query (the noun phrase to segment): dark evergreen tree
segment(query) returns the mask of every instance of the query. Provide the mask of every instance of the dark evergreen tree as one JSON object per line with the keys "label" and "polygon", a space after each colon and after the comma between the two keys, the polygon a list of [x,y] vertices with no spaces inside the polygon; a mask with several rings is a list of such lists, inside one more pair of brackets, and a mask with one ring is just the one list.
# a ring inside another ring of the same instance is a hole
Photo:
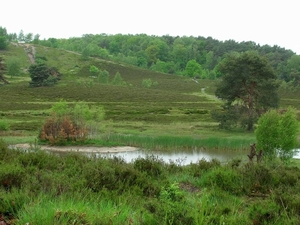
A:
{"label": "dark evergreen tree", "polygon": [[58,80],[59,80],[61,75],[55,67],[48,68],[45,64],[41,63],[42,64],[33,64],[30,66],[28,71],[29,71],[31,79],[30,85],[31,87],[50,86],[56,84]]}
{"label": "dark evergreen tree", "polygon": [[266,58],[262,57],[255,51],[249,51],[242,53],[234,53],[228,54],[226,58],[218,64],[218,70],[222,75],[222,79],[217,88],[216,92],[216,96],[224,100],[226,105],[231,106],[238,106],[241,120],[240,121],[249,131],[253,129],[254,124],[262,113],[269,109],[269,108],[278,107],[279,101],[277,90],[279,86],[276,77],[275,72],[269,64]]}

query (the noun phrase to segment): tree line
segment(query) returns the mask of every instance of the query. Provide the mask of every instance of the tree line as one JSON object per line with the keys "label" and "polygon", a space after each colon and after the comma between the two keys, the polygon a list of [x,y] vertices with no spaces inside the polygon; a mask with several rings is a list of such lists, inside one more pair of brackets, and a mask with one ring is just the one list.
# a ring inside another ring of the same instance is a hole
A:
{"label": "tree line", "polygon": [[277,78],[296,87],[300,86],[300,56],[295,54],[292,50],[285,49],[277,45],[272,46],[268,45],[260,45],[252,41],[237,42],[233,40],[219,41],[211,37],[175,36],[164,35],[160,36],[141,34],[117,34],[113,35],[105,34],[85,34],[80,37],[73,37],[66,39],[61,39],[51,38],[40,40],[40,34],[25,33],[22,29],[19,34],[13,33],[7,33],[6,28],[0,27],[0,48],[4,49],[9,42],[21,42],[37,44],[49,47],[60,48],[81,53],[84,59],[90,56],[122,62],[160,72],[204,79],[216,79],[223,75],[216,70],[217,65],[225,58],[228,53],[236,52],[240,53],[248,51],[256,51],[262,56],[266,57],[274,70]]}
{"label": "tree line", "polygon": [[137,66],[161,72],[191,77],[196,77],[206,79],[218,79],[221,75],[216,71],[216,67],[228,53],[235,52],[257,51],[262,56],[266,57],[274,70],[277,78],[294,84],[294,86],[298,86],[300,82],[300,56],[291,51],[276,45],[272,46],[266,45],[261,46],[252,41],[240,42],[240,43],[233,40],[220,41],[209,37],[189,37],[185,36],[181,37],[177,36],[175,37],[167,35],[161,36],[151,36],[144,34],[128,35],[118,34],[114,35],[100,34],[95,35],[87,34],[80,37],[75,37],[67,39],[60,39],[50,38],[46,40],[40,40],[39,44],[50,47],[60,48],[81,53],[86,57],[91,56],[123,62]]}

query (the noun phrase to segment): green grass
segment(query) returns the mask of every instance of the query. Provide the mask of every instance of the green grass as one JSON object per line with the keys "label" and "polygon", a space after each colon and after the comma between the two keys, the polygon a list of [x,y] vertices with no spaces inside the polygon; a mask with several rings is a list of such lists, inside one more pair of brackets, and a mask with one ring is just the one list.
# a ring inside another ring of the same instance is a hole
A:
{"label": "green grass", "polygon": [[136,217],[134,210],[125,204],[117,204],[108,199],[98,196],[92,195],[93,197],[88,196],[89,191],[87,189],[86,194],[82,195],[78,194],[70,196],[61,196],[56,198],[46,195],[42,195],[30,200],[25,206],[27,209],[21,212],[18,216],[20,219],[17,224],[26,224],[29,220],[31,224],[99,224],[97,223],[106,224],[112,223],[115,224],[124,224],[131,218]]}

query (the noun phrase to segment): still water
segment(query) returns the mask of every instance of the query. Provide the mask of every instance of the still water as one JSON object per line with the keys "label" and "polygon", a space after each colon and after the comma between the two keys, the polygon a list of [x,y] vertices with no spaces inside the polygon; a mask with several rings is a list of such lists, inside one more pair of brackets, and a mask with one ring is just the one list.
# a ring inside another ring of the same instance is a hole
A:
{"label": "still water", "polygon": [[[248,155],[250,151],[226,150],[205,150],[201,150],[169,151],[160,151],[142,150],[126,152],[114,153],[96,153],[96,156],[101,157],[108,157],[106,158],[115,157],[120,157],[129,163],[133,162],[135,159],[153,155],[161,159],[166,163],[174,162],[179,165],[187,165],[191,163],[197,163],[199,160],[204,159],[208,161],[215,159],[219,160],[221,162],[225,163],[230,161],[234,159],[240,159],[243,161],[248,161],[247,153]],[[300,159],[300,149],[296,149],[297,152],[293,158]]]}
{"label": "still water", "polygon": [[247,156],[248,152],[242,151],[235,151],[213,150],[200,150],[178,151],[161,151],[141,150],[136,151],[125,152],[115,153],[93,153],[100,157],[104,157],[108,158],[113,157],[121,157],[124,161],[129,163],[134,161],[135,159],[153,155],[157,157],[167,163],[173,162],[180,165],[187,165],[191,163],[196,163],[202,159],[206,159],[208,162],[212,159],[217,159],[222,162],[226,162],[235,159],[247,160]]}
{"label": "still water", "polygon": [[294,156],[293,158],[298,159],[300,159],[300,149],[296,149],[296,153],[297,152]]}

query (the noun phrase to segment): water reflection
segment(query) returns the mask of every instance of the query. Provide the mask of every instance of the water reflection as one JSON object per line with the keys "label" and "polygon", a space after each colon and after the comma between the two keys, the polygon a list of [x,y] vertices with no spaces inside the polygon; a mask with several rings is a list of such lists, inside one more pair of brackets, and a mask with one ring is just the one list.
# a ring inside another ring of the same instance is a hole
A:
{"label": "water reflection", "polygon": [[300,149],[296,149],[296,153],[293,158],[298,159],[300,159]]}
{"label": "water reflection", "polygon": [[191,163],[195,163],[204,158],[205,160],[217,159],[222,162],[230,161],[235,158],[246,160],[247,158],[247,152],[243,151],[235,151],[213,150],[201,150],[179,151],[174,151],[170,152],[162,151],[138,150],[140,151],[123,152],[117,153],[93,153],[99,157],[108,157],[106,158],[115,157],[120,157],[124,159],[124,161],[129,163],[140,157],[144,158],[148,155],[154,155],[161,159],[167,163],[173,162],[177,163],[181,165],[187,165]]}

